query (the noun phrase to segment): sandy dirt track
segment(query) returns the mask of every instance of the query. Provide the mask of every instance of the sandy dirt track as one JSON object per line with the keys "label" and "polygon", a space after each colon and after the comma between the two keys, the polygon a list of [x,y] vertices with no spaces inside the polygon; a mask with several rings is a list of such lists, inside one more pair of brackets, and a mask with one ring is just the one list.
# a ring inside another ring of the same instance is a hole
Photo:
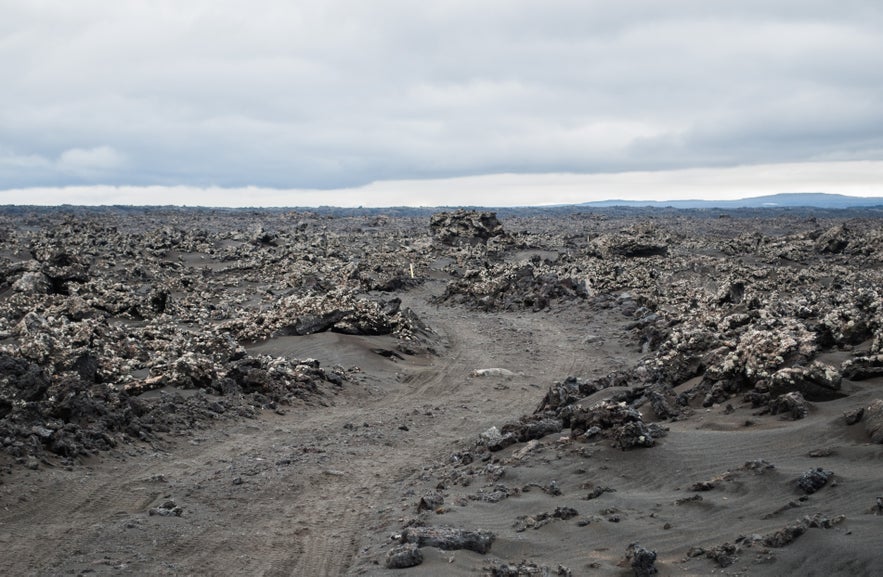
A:
{"label": "sandy dirt track", "polygon": [[[480,313],[425,304],[430,287],[413,291],[407,301],[440,336],[440,356],[421,362],[372,359],[370,350],[347,358],[356,365],[370,363],[375,372],[363,374],[362,383],[346,386],[327,406],[293,407],[282,416],[267,411],[257,419],[192,434],[156,451],[98,458],[85,466],[67,470],[20,471],[4,478],[0,534],[7,574],[114,574],[199,575],[244,574],[329,576],[347,574],[367,536],[391,532],[399,515],[390,513],[389,526],[377,526],[373,515],[426,460],[514,414],[532,411],[541,393],[541,382],[590,368],[601,374],[628,360],[611,354],[590,354],[578,344],[587,327],[567,326],[566,314]],[[148,509],[170,498],[184,510],[181,517],[147,516]],[[473,369],[503,366],[517,375],[503,379],[469,377]]]}

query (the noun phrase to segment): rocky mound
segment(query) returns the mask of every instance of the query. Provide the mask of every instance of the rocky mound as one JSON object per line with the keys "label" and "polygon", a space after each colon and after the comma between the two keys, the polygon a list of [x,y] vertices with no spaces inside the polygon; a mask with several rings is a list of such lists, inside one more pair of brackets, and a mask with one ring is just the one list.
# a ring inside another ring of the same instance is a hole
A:
{"label": "rocky mound", "polygon": [[480,243],[485,243],[492,237],[504,236],[505,232],[502,225],[494,212],[480,212],[460,209],[452,212],[442,212],[432,215],[429,226],[432,237],[441,244],[452,246],[463,244],[470,245]]}
{"label": "rocky mound", "polygon": [[449,283],[444,293],[438,300],[445,303],[458,304],[487,311],[524,309],[538,311],[548,307],[551,302],[559,300],[584,299],[589,295],[583,281],[572,277],[561,277],[557,271],[546,266],[499,264],[486,268],[469,270],[460,278]]}
{"label": "rocky mound", "polygon": [[[0,244],[0,448],[20,461],[52,454],[71,459],[130,442],[154,441],[164,434],[205,426],[220,419],[252,416],[260,409],[280,410],[285,404],[318,402],[344,385],[349,375],[345,367],[321,367],[317,360],[249,355],[243,346],[273,338],[330,331],[356,335],[386,335],[399,339],[401,354],[425,353],[434,335],[399,299],[367,294],[371,290],[404,290],[420,283],[413,270],[423,257],[415,247],[396,241],[400,232],[358,228],[342,222],[333,231],[310,215],[278,214],[259,225],[242,213],[189,215],[186,211],[148,211],[74,216],[61,211],[2,220],[7,233]],[[381,241],[394,249],[378,252]]]}
{"label": "rocky mound", "polygon": [[590,252],[602,258],[634,258],[658,256],[667,256],[669,244],[672,242],[669,234],[657,228],[646,225],[636,225],[614,233],[603,234],[590,240],[588,246]]}

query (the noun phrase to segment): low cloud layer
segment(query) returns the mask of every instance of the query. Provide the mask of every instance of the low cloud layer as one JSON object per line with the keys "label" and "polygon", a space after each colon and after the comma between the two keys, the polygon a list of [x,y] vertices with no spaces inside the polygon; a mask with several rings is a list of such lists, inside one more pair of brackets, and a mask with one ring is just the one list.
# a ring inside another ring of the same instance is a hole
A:
{"label": "low cloud layer", "polygon": [[73,205],[156,205],[232,207],[311,207],[324,205],[349,207],[428,206],[515,206],[569,204],[611,199],[634,200],[675,200],[698,199],[731,200],[787,192],[826,192],[854,196],[880,196],[879,182],[883,182],[883,161],[755,165],[722,169],[705,168],[664,171],[597,174],[550,173],[540,174],[498,174],[440,179],[378,181],[364,186],[333,189],[284,189],[260,187],[132,186],[93,185],[60,187],[40,187],[0,191],[0,204]]}
{"label": "low cloud layer", "polygon": [[370,188],[372,182],[457,178],[498,174],[594,174],[799,163],[831,167],[842,161],[883,161],[883,12],[878,1],[703,2],[698,0],[615,2],[447,1],[417,5],[403,1],[146,1],[20,2],[0,0],[0,63],[5,85],[0,94],[0,189],[81,186],[165,186],[317,190]]}

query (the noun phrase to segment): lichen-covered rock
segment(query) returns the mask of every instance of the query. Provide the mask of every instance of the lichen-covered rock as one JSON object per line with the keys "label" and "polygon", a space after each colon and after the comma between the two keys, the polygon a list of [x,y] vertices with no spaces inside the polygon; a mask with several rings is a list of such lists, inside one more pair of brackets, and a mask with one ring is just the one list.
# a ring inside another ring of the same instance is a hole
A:
{"label": "lichen-covered rock", "polygon": [[614,428],[611,436],[615,447],[625,450],[633,448],[648,447],[654,446],[655,442],[653,434],[649,428],[641,421],[634,421]]}
{"label": "lichen-covered rock", "polygon": [[633,422],[642,422],[642,417],[640,413],[623,402],[617,402],[606,400],[595,403],[588,407],[577,406],[570,415],[569,422],[573,437],[578,437],[593,427],[597,427],[602,430],[606,430]]}
{"label": "lichen-covered rock", "polygon": [[440,508],[444,503],[444,496],[438,492],[431,492],[423,495],[418,503],[417,510],[418,512],[425,511],[434,511]]}
{"label": "lichen-covered rock", "polygon": [[815,246],[816,251],[823,254],[838,254],[843,252],[849,244],[850,240],[850,234],[845,224],[839,224],[823,232],[816,241]]}
{"label": "lichen-covered rock", "polygon": [[769,385],[771,394],[778,395],[793,391],[799,392],[806,398],[813,401],[824,401],[840,397],[841,379],[840,373],[835,367],[815,361],[807,367],[791,367],[781,369],[772,375]]}
{"label": "lichen-covered rock", "polygon": [[467,270],[461,278],[451,281],[438,301],[461,304],[487,311],[500,310],[520,310],[524,309],[537,311],[547,308],[553,301],[562,300],[585,299],[588,295],[584,280],[561,274],[544,266],[537,266],[529,264],[519,265],[504,263],[487,268]]}
{"label": "lichen-covered rock", "polygon": [[651,577],[658,574],[658,570],[655,566],[657,555],[656,551],[648,549],[636,543],[629,545],[626,551],[626,560],[633,570],[636,577]]}
{"label": "lichen-covered rock", "polygon": [[737,560],[740,549],[737,545],[725,542],[706,551],[705,553],[708,558],[713,560],[717,563],[719,567],[724,568],[730,566]]}
{"label": "lichen-covered rock", "polygon": [[[166,377],[168,383],[181,388],[201,388],[210,386],[218,377],[216,368],[212,358],[208,356],[188,351],[173,361]],[[159,368],[155,365],[154,372]]]}
{"label": "lichen-covered rock", "polygon": [[809,406],[801,393],[795,391],[780,395],[770,403],[770,412],[774,415],[780,414],[795,420],[803,419],[809,414]]}
{"label": "lichen-covered rock", "polygon": [[629,258],[659,256],[664,256],[668,254],[668,247],[671,241],[671,235],[652,226],[635,226],[615,233],[605,234],[590,240],[588,249],[599,257],[606,258],[625,257]]}
{"label": "lichen-covered rock", "polygon": [[390,549],[387,554],[385,564],[388,569],[397,569],[408,568],[420,565],[424,559],[421,551],[415,543],[407,543],[405,544],[396,546]]}
{"label": "lichen-covered rock", "polygon": [[420,547],[434,547],[444,550],[455,550],[466,549],[482,554],[488,553],[495,538],[495,534],[487,531],[475,531],[443,526],[441,527],[409,527],[404,530],[400,538],[402,543],[413,543]]}
{"label": "lichen-covered rock", "polygon": [[523,532],[529,529],[539,529],[552,522],[558,520],[567,520],[572,518],[578,516],[578,512],[572,507],[557,507],[553,512],[545,512],[534,515],[524,515],[517,517],[513,526],[516,532]]}
{"label": "lichen-covered rock", "polygon": [[841,369],[843,377],[855,381],[859,381],[883,376],[883,354],[863,356],[847,360],[842,364]]}
{"label": "lichen-covered rock", "polygon": [[427,333],[428,329],[410,309],[399,307],[401,300],[379,301],[357,296],[344,289],[338,289],[322,295],[294,295],[277,299],[270,309],[236,317],[220,324],[219,328],[236,336],[238,340],[248,342],[260,341],[273,336],[303,335],[330,330],[336,332],[358,335],[392,335],[408,338]]}
{"label": "lichen-covered rock", "polygon": [[[716,303],[720,305],[729,304],[738,305],[743,301],[747,282],[743,279],[730,279],[722,285],[716,294],[714,299]],[[739,321],[735,316],[729,317],[729,324],[730,326]]]}
{"label": "lichen-covered rock", "polygon": [[37,294],[45,294],[49,292],[50,288],[49,281],[43,273],[38,271],[24,272],[12,285],[12,290],[20,293]]}
{"label": "lichen-covered rock", "polygon": [[641,413],[624,402],[604,400],[587,407],[576,405],[560,412],[566,426],[570,426],[572,438],[579,440],[591,440],[597,436],[612,440],[614,446],[623,450],[654,446],[656,440],[667,434],[667,430],[654,423],[648,425],[644,423]]}
{"label": "lichen-covered rock", "polygon": [[545,418],[541,416],[534,415],[524,417],[518,422],[504,424],[500,432],[504,435],[512,434],[518,442],[526,442],[535,439],[539,439],[547,435],[560,432],[563,428],[562,421],[556,418]]}
{"label": "lichen-covered rock", "polygon": [[[880,377],[883,348],[883,229],[876,220],[825,216],[814,221],[797,214],[725,221],[698,215],[649,220],[616,210],[513,216],[502,232],[498,220],[473,213],[436,221],[438,236],[427,235],[427,218],[320,213],[102,209],[83,218],[76,208],[28,209],[27,217],[9,207],[0,213],[0,352],[22,362],[21,371],[0,372],[0,435],[6,452],[81,455],[130,439],[151,439],[191,419],[195,427],[242,412],[306,400],[342,383],[343,373],[307,362],[250,355],[243,347],[272,338],[329,331],[395,337],[397,351],[429,351],[435,339],[430,330],[393,295],[379,296],[376,291],[404,290],[430,276],[449,283],[450,291],[439,303],[489,310],[552,310],[553,314],[607,315],[629,331],[622,344],[642,351],[642,360],[599,379],[564,381],[550,389],[531,423],[499,434],[495,449],[541,433],[550,418],[568,429],[580,399],[611,386],[629,389],[616,398],[634,410],[650,404],[657,418],[682,418],[691,406],[725,404],[741,393],[758,409],[765,409],[781,395],[796,391],[812,402],[842,395],[864,385],[837,388],[835,376],[813,373],[813,362],[823,350],[860,351],[841,367],[844,378],[856,380]],[[626,419],[612,424],[584,422],[578,440],[638,439],[654,425]],[[48,389],[32,373],[34,366],[46,377]],[[584,333],[566,336],[582,343]]]}
{"label": "lichen-covered rock", "polygon": [[657,418],[662,419],[676,419],[684,415],[685,411],[684,407],[679,405],[675,396],[670,387],[662,387],[661,390],[652,390],[648,392],[647,396],[651,407]]}
{"label": "lichen-covered rock", "polygon": [[448,245],[486,243],[488,239],[505,234],[503,227],[494,212],[482,212],[459,209],[453,212],[443,212],[432,215],[430,219],[430,231],[433,237],[443,244]]}
{"label": "lichen-covered rock", "polygon": [[763,537],[762,541],[767,547],[778,548],[786,546],[805,533],[808,526],[804,523],[798,522],[786,526],[781,529],[768,534]]}
{"label": "lichen-covered rock", "polygon": [[825,401],[841,397],[840,388],[841,379],[839,370],[829,365],[815,361],[807,367],[792,367],[781,369],[773,374],[769,381],[770,394],[779,395],[793,391],[799,392],[806,398],[812,401]]}
{"label": "lichen-covered rock", "polygon": [[[716,404],[722,404],[728,401],[742,386],[741,381],[734,379],[726,379],[713,382],[709,388],[702,402],[702,407],[710,407]],[[703,381],[697,389],[699,389],[707,381]]]}
{"label": "lichen-covered rock", "polygon": [[596,383],[587,381],[573,376],[570,376],[562,381],[553,383],[536,409],[535,413],[541,413],[547,410],[555,412],[564,407],[571,405],[576,402],[581,398],[588,396],[596,392],[600,389],[600,385]]}
{"label": "lichen-covered rock", "polygon": [[502,434],[498,428],[494,426],[479,434],[479,443],[483,445],[490,451],[499,451],[518,442],[514,434],[510,433]]}
{"label": "lichen-covered rock", "polygon": [[825,470],[822,467],[807,470],[798,480],[797,484],[805,493],[810,494],[814,493],[826,485],[831,477],[833,476],[833,472]]}
{"label": "lichen-covered rock", "polygon": [[759,329],[750,329],[741,336],[733,352],[725,357],[717,369],[722,376],[731,376],[743,377],[752,382],[769,378],[787,363],[794,364],[808,361],[816,354],[817,348],[814,335],[801,324],[791,321],[787,321],[781,326]]}
{"label": "lichen-covered rock", "polygon": [[[847,347],[857,345],[870,338],[874,338],[875,332],[880,329],[880,321],[883,310],[883,300],[878,290],[862,287],[849,292],[847,298],[837,295],[831,295],[824,311],[819,312],[820,317],[815,327],[818,337],[818,341],[825,346]],[[875,351],[872,344],[871,354],[880,351]]]}
{"label": "lichen-covered rock", "polygon": [[814,528],[829,529],[845,520],[845,516],[840,515],[830,518],[818,513],[812,516],[806,516],[799,520],[794,522],[779,530],[766,535],[761,538],[761,542],[768,547],[779,548],[786,546],[805,533],[810,528]]}

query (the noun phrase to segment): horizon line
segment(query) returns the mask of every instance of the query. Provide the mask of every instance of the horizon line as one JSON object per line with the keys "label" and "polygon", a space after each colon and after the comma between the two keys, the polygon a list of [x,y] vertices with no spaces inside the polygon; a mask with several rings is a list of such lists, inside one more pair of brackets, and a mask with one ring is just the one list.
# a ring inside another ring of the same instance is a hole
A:
{"label": "horizon line", "polygon": [[503,173],[430,179],[407,179],[375,181],[361,186],[326,189],[261,187],[254,185],[229,187],[213,185],[161,184],[139,185],[100,184],[19,187],[0,191],[0,204],[54,206],[65,204],[84,206],[165,206],[260,207],[327,206],[350,207],[437,206],[535,207],[617,201],[636,202],[734,201],[778,194],[836,194],[849,197],[874,198],[883,195],[883,164],[883,160],[790,163],[714,168],[699,168],[611,173]]}

